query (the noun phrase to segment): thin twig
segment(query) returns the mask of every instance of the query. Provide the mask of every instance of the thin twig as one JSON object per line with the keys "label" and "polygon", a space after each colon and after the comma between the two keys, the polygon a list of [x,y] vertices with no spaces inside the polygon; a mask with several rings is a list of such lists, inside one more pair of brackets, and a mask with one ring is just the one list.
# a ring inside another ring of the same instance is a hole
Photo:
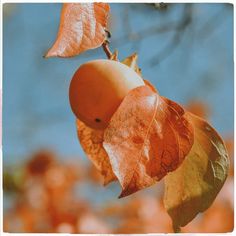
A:
{"label": "thin twig", "polygon": [[102,47],[108,59],[110,59],[112,57],[112,53],[109,47],[109,44],[107,40],[103,42],[105,43],[102,44]]}
{"label": "thin twig", "polygon": [[[125,35],[112,41],[113,45],[116,45],[116,47],[122,45],[129,43],[132,43],[132,41],[140,41],[149,37],[155,36],[155,35],[172,31],[179,31],[183,24],[183,21],[185,21],[187,17],[184,17],[178,22],[174,21],[171,21],[165,24],[160,26],[161,25],[156,26],[156,25],[150,27],[139,31],[138,32],[134,32],[130,31],[131,32],[127,35],[126,33]],[[187,14],[189,17],[188,11],[189,13],[192,4],[190,3],[189,3],[185,5],[183,17],[187,11]]]}
{"label": "thin twig", "polygon": [[192,18],[192,5],[190,4],[186,4],[184,9],[183,16],[180,22],[176,28],[176,31],[174,35],[166,46],[159,52],[157,56],[155,56],[150,60],[151,64],[151,66],[154,66],[160,63],[160,61],[162,61],[167,58],[173,53],[180,43],[183,38],[184,33],[187,27],[191,22]]}
{"label": "thin twig", "polygon": [[138,32],[134,32],[130,33],[129,34],[113,40],[112,43],[117,46],[123,45],[129,43],[133,43],[130,41],[140,41],[149,37],[154,36],[157,34],[163,33],[171,31],[175,31],[179,25],[175,23],[177,22],[170,22],[165,25],[161,26],[153,26],[145,29]]}

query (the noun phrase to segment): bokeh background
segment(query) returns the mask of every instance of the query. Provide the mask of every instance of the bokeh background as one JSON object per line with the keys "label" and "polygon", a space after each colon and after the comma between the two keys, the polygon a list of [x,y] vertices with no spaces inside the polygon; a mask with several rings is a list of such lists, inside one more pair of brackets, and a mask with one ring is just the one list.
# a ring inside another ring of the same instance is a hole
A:
{"label": "bokeh background", "polygon": [[[114,183],[106,187],[102,186],[101,178],[93,168],[83,152],[77,139],[75,120],[69,105],[68,90],[70,80],[77,68],[83,63],[89,60],[106,57],[101,48],[88,51],[76,57],[64,59],[60,58],[43,59],[43,55],[52,45],[57,34],[60,16],[61,4],[3,4],[3,132],[4,210],[4,230],[8,232],[61,232],[84,233],[139,233],[172,232],[171,220],[163,208],[162,200],[163,192],[163,181],[124,199],[116,199],[120,191],[118,184]],[[195,220],[183,228],[183,232],[229,232],[233,230],[233,158],[234,112],[233,105],[234,99],[233,42],[233,4],[192,4],[120,4],[112,3],[109,27],[112,34],[110,46],[112,50],[118,49],[120,61],[136,51],[139,57],[138,63],[142,70],[143,76],[154,84],[161,94],[183,105],[190,110],[208,120],[224,138],[230,154],[231,162],[230,174],[224,187],[212,206],[204,214],[200,214]]]}

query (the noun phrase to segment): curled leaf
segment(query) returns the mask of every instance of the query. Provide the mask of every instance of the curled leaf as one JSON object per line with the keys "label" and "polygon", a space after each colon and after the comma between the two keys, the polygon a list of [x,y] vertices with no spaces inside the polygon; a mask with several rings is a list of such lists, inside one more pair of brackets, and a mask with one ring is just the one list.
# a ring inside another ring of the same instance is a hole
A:
{"label": "curled leaf", "polygon": [[126,58],[122,61],[122,63],[128,66],[141,76],[141,69],[138,67],[137,62],[138,57],[137,53],[133,53],[132,55]]}
{"label": "curled leaf", "polygon": [[106,185],[111,182],[115,180],[116,180],[116,178],[112,170],[110,162],[106,152],[103,147],[102,142],[103,144],[103,135],[104,131],[102,130],[96,130],[88,127],[81,121],[77,119],[77,132],[79,140],[83,149],[89,158],[95,166],[97,170],[101,173],[104,178],[104,185]]}
{"label": "curled leaf", "polygon": [[225,182],[229,167],[228,155],[224,144],[221,138],[213,128],[204,120],[190,113],[186,113],[185,115],[188,120],[191,121],[194,126],[194,143],[191,150],[180,167],[175,171],[168,174],[165,178],[165,192],[164,201],[165,207],[172,219],[174,228],[176,228],[187,225],[198,213],[206,210],[212,203]]}
{"label": "curled leaf", "polygon": [[109,5],[106,3],[64,3],[62,9],[59,30],[56,41],[52,47],[47,53],[45,57],[71,57],[79,54],[86,50],[96,48],[102,45],[102,44],[106,38],[105,28],[107,24],[107,20],[109,11]]}
{"label": "curled leaf", "polygon": [[151,185],[163,178],[167,173],[176,169],[182,162],[192,147],[193,139],[192,127],[188,120],[184,118],[185,111],[176,103],[164,99],[147,86],[141,86],[130,91],[112,117],[110,122],[104,133],[104,141],[103,145],[109,157],[112,168],[122,187],[122,192],[120,197],[126,196]]}

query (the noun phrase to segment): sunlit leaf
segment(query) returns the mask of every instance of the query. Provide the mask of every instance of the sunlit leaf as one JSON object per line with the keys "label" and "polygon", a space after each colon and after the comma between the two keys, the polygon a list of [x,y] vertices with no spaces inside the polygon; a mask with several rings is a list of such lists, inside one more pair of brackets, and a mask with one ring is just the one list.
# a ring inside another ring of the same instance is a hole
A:
{"label": "sunlit leaf", "polygon": [[86,50],[96,48],[102,45],[102,44],[106,38],[105,28],[107,24],[107,20],[109,11],[109,5],[105,3],[64,3],[62,9],[59,30],[56,41],[52,47],[47,53],[45,57],[71,57],[79,54]]}
{"label": "sunlit leaf", "polygon": [[114,114],[109,124],[104,133],[104,142],[103,146],[108,154],[113,170],[119,181],[122,187],[122,192],[120,197],[126,196],[151,185],[163,178],[167,173],[176,169],[182,162],[190,150],[193,142],[192,126],[184,117],[185,111],[177,104],[160,96],[147,86],[142,86],[130,91]]}
{"label": "sunlit leaf", "polygon": [[104,179],[104,185],[105,185],[116,179],[111,167],[110,161],[105,150],[104,149],[102,144],[103,142],[103,137],[104,131],[102,130],[97,130],[87,127],[84,123],[79,120],[77,120],[77,129],[78,137],[80,141],[82,147],[89,158],[95,166],[99,172],[103,175]]}
{"label": "sunlit leaf", "polygon": [[167,210],[172,219],[174,227],[184,226],[192,220],[199,212],[203,212],[211,205],[224,183],[227,176],[229,166],[228,155],[224,144],[221,138],[213,128],[204,120],[190,113],[186,113],[186,117],[190,120],[194,126],[194,143],[191,150],[180,167],[175,171],[168,174],[165,178],[165,190],[164,203]]}

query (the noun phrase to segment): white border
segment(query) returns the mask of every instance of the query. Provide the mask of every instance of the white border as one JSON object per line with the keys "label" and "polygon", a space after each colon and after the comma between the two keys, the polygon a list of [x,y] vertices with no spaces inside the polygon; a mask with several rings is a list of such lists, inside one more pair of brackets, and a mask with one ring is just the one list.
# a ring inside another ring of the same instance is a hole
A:
{"label": "white border", "polygon": [[203,0],[198,0],[194,1],[188,0],[190,1],[185,0],[181,0],[177,1],[178,0],[173,0],[169,1],[169,0],[164,1],[150,0],[146,1],[142,0],[136,0],[132,1],[122,0],[100,0],[96,1],[88,0],[79,0],[75,1],[71,0],[54,0],[56,1],[50,0],[52,1],[46,0],[22,0],[24,1],[18,0],[2,0],[1,3],[42,3],[57,3],[70,2],[68,3],[75,2],[98,2],[117,3],[155,3],[159,2],[170,3],[227,3],[235,5],[234,4],[235,0],[228,0],[230,1],[222,0],[223,1],[217,0],[207,0],[209,1]]}
{"label": "white border", "polygon": [[[58,0],[54,1],[42,0],[34,1],[36,0],[23,0],[25,1],[17,0],[1,0],[0,7],[1,12],[0,13],[1,20],[0,33],[1,51],[0,62],[1,60],[0,70],[1,74],[0,79],[0,106],[2,109],[2,89],[3,67],[3,9],[2,5],[5,3],[52,3],[75,2],[95,2],[90,0],[77,1],[67,0]],[[3,176],[2,178],[3,170],[2,142],[0,143],[1,147],[0,148],[0,171],[1,175],[0,179],[1,183],[0,196],[0,235],[9,236],[7,235],[20,236],[25,235],[26,233],[7,233],[3,232]],[[178,1],[174,0],[170,1],[168,0],[162,2],[169,3],[227,3],[232,4],[234,9],[235,4],[234,0],[228,1],[210,0],[206,1],[200,0],[194,1],[188,0],[190,1],[182,0]],[[141,0],[131,1],[123,0],[117,1],[119,0],[98,0],[98,2],[117,3],[152,3],[161,2],[163,1],[151,0],[147,1]],[[179,235],[234,235],[235,233],[235,229],[230,233],[221,233],[217,234],[213,233],[209,234],[210,233],[189,233],[185,234],[181,233],[177,234]],[[41,235],[52,235],[58,236],[58,233],[27,233],[28,236]],[[236,131],[235,122],[236,124],[235,109],[236,108],[235,101],[235,95],[234,98],[234,136]],[[234,14],[234,44],[235,46],[235,36],[236,38],[235,27],[236,23],[235,12]],[[77,234],[80,235],[122,235],[120,234]],[[165,233],[161,234],[138,234],[141,235],[166,235]],[[2,140],[2,122],[1,124],[0,131],[0,136],[1,134],[0,140]],[[236,222],[235,211],[235,206],[234,209],[234,227]],[[234,61],[235,63],[235,54],[236,50],[234,46]],[[236,198],[235,195],[235,185],[234,188],[234,203]],[[236,142],[234,137],[234,147],[236,147]],[[1,108],[0,117],[2,117],[2,110]],[[236,167],[236,161],[234,164],[234,169],[236,170],[235,165]],[[175,235],[174,233],[170,233],[167,235]],[[234,92],[236,87],[234,82]],[[234,184],[236,179],[234,175]],[[70,235],[68,234],[59,234],[62,235]],[[131,235],[137,235],[135,234],[128,234]],[[235,70],[235,65],[234,68]]]}

